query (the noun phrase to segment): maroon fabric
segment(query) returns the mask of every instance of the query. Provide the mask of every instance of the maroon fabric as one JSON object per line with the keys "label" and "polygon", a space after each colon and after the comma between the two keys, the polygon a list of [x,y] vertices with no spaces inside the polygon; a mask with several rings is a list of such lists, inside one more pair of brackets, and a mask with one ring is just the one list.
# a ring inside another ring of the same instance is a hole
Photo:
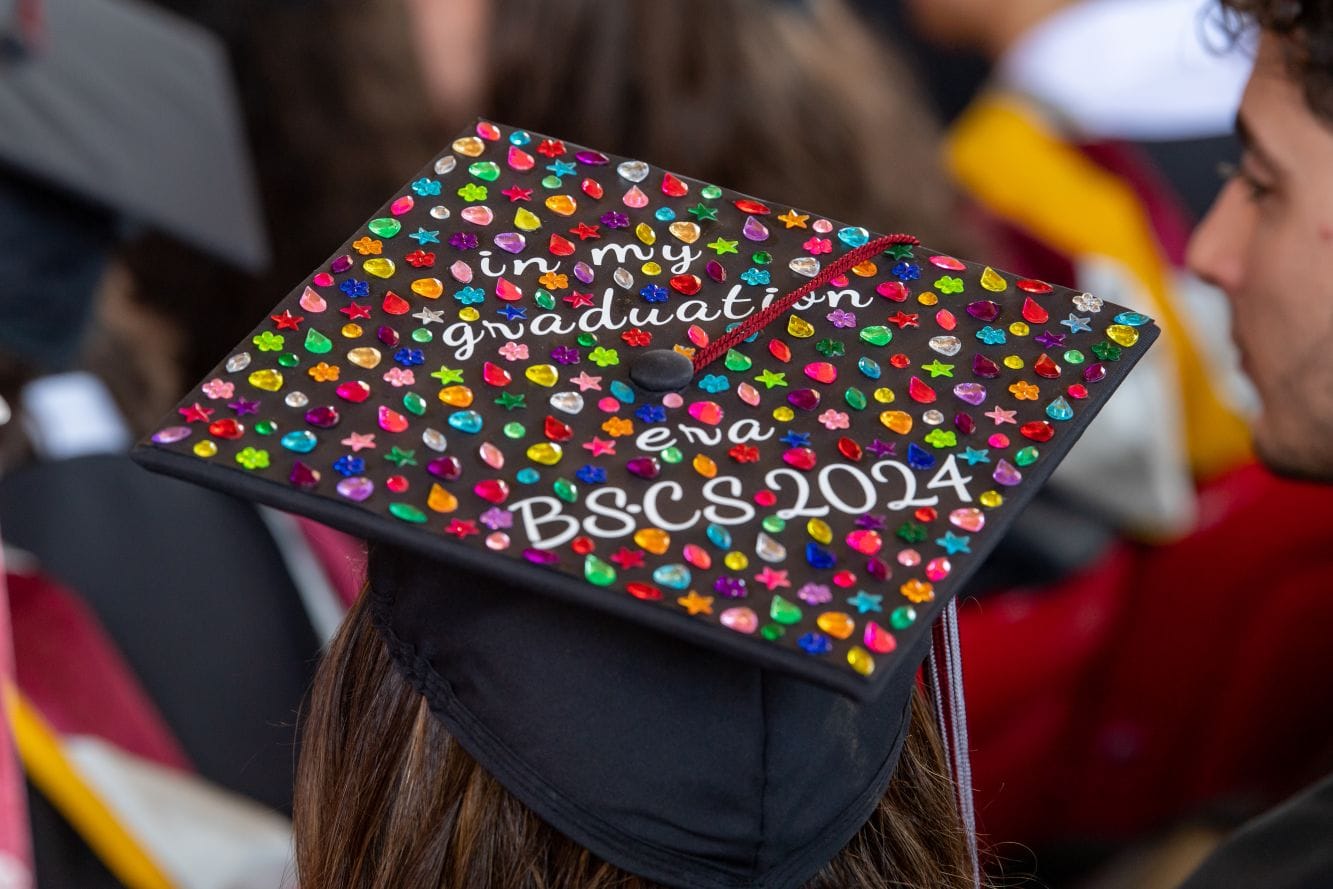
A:
{"label": "maroon fabric", "polygon": [[349,609],[355,602],[365,585],[366,569],[366,549],[363,541],[312,520],[297,516],[297,522],[306,540],[343,606]]}
{"label": "maroon fabric", "polygon": [[1046,591],[1015,591],[963,606],[961,621],[979,814],[986,834],[994,841],[1040,842],[1081,838],[1128,838],[1221,801],[1242,802],[1256,811],[1295,791],[1333,766],[1333,647],[1327,640],[1333,617],[1333,526],[1326,514],[1329,487],[1281,481],[1257,466],[1246,466],[1203,487],[1201,524],[1193,534],[1170,547],[1120,547],[1085,574]]}
{"label": "maroon fabric", "polygon": [[[25,870],[24,877],[30,879],[33,857],[25,785],[12,733],[7,724],[0,732],[0,853]],[[15,681],[14,674],[11,625],[2,548],[0,546],[0,678],[6,685]]]}
{"label": "maroon fabric", "polygon": [[41,574],[7,574],[18,686],[43,716],[60,734],[94,735],[140,757],[180,770],[193,770],[188,759],[157,710],[89,609],[65,588]]}
{"label": "maroon fabric", "polygon": [[1145,153],[1133,145],[1116,140],[1081,144],[1076,146],[1087,157],[1134,190],[1148,217],[1167,261],[1176,268],[1183,268],[1189,239],[1195,223],[1176,192]]}

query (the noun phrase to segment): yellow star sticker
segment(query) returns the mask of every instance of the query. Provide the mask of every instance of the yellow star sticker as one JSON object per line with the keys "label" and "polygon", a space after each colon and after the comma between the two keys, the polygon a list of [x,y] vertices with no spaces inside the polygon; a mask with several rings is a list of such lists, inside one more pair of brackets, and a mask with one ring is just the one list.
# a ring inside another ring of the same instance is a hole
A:
{"label": "yellow star sticker", "polygon": [[686,595],[678,598],[677,602],[691,615],[705,614],[712,615],[712,604],[715,599],[711,596],[701,596],[696,590],[692,590]]}
{"label": "yellow star sticker", "polygon": [[809,218],[809,214],[803,215],[798,213],[793,209],[777,217],[777,219],[785,224],[786,228],[790,229],[794,227],[806,228],[806,223]]}

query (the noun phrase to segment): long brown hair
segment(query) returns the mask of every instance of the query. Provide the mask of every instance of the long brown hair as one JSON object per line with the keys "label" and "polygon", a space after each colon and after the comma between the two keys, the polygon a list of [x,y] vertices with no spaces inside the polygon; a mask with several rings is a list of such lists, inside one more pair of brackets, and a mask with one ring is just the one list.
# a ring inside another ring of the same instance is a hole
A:
{"label": "long brown hair", "polygon": [[879,231],[910,231],[930,246],[968,255],[973,247],[939,159],[939,128],[893,41],[838,0],[492,0],[487,85],[480,111],[498,120],[643,160],[690,176]]}
{"label": "long brown hair", "polygon": [[[607,863],[548,826],[478,765],[431,715],[425,699],[400,676],[375,628],[365,596],[351,611],[320,665],[303,721],[294,810],[297,865],[302,889],[434,889],[661,889],[656,885]],[[914,887],[937,889],[971,886],[965,845],[954,807],[953,791],[929,707],[919,693],[913,699],[911,725],[894,776],[878,808],[850,843],[807,885],[807,889]]]}

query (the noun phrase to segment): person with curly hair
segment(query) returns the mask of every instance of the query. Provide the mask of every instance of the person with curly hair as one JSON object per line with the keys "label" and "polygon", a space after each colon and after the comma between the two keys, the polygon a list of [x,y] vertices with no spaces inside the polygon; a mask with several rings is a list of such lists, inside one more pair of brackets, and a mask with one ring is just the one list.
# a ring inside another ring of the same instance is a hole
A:
{"label": "person with curly hair", "polygon": [[[1333,334],[1333,285],[1319,272],[1333,262],[1333,44],[1333,4],[1287,0],[1219,0],[1237,35],[1258,33],[1256,61],[1238,112],[1236,130],[1245,150],[1237,170],[1194,235],[1188,259],[1195,271],[1225,291],[1235,312],[1234,334],[1245,366],[1262,399],[1262,412],[1251,428],[1257,453],[1268,466],[1285,475],[1333,483],[1333,354],[1326,346]],[[1181,889],[1241,886],[1302,887],[1333,886],[1333,775],[1241,829],[1203,864]]]}

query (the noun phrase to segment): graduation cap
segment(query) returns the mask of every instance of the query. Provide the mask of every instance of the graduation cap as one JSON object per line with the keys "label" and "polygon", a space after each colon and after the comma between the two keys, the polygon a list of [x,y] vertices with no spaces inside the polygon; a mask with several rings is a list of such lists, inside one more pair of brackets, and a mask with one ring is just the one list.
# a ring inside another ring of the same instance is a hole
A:
{"label": "graduation cap", "polygon": [[883,235],[557,139],[481,120],[427,166],[262,321],[135,454],[147,466],[300,513],[392,547],[397,556],[372,559],[373,608],[396,661],[471,753],[550,823],[615,863],[676,886],[798,886],[849,839],[883,792],[905,732],[904,708],[937,617],[1158,333],[1150,319],[1094,297],[934,252],[907,235]]}
{"label": "graduation cap", "polygon": [[229,68],[219,40],[204,29],[147,4],[122,0],[0,0],[0,137],[0,165],[136,222],[151,226],[246,270],[258,270],[268,262],[268,249]]}

